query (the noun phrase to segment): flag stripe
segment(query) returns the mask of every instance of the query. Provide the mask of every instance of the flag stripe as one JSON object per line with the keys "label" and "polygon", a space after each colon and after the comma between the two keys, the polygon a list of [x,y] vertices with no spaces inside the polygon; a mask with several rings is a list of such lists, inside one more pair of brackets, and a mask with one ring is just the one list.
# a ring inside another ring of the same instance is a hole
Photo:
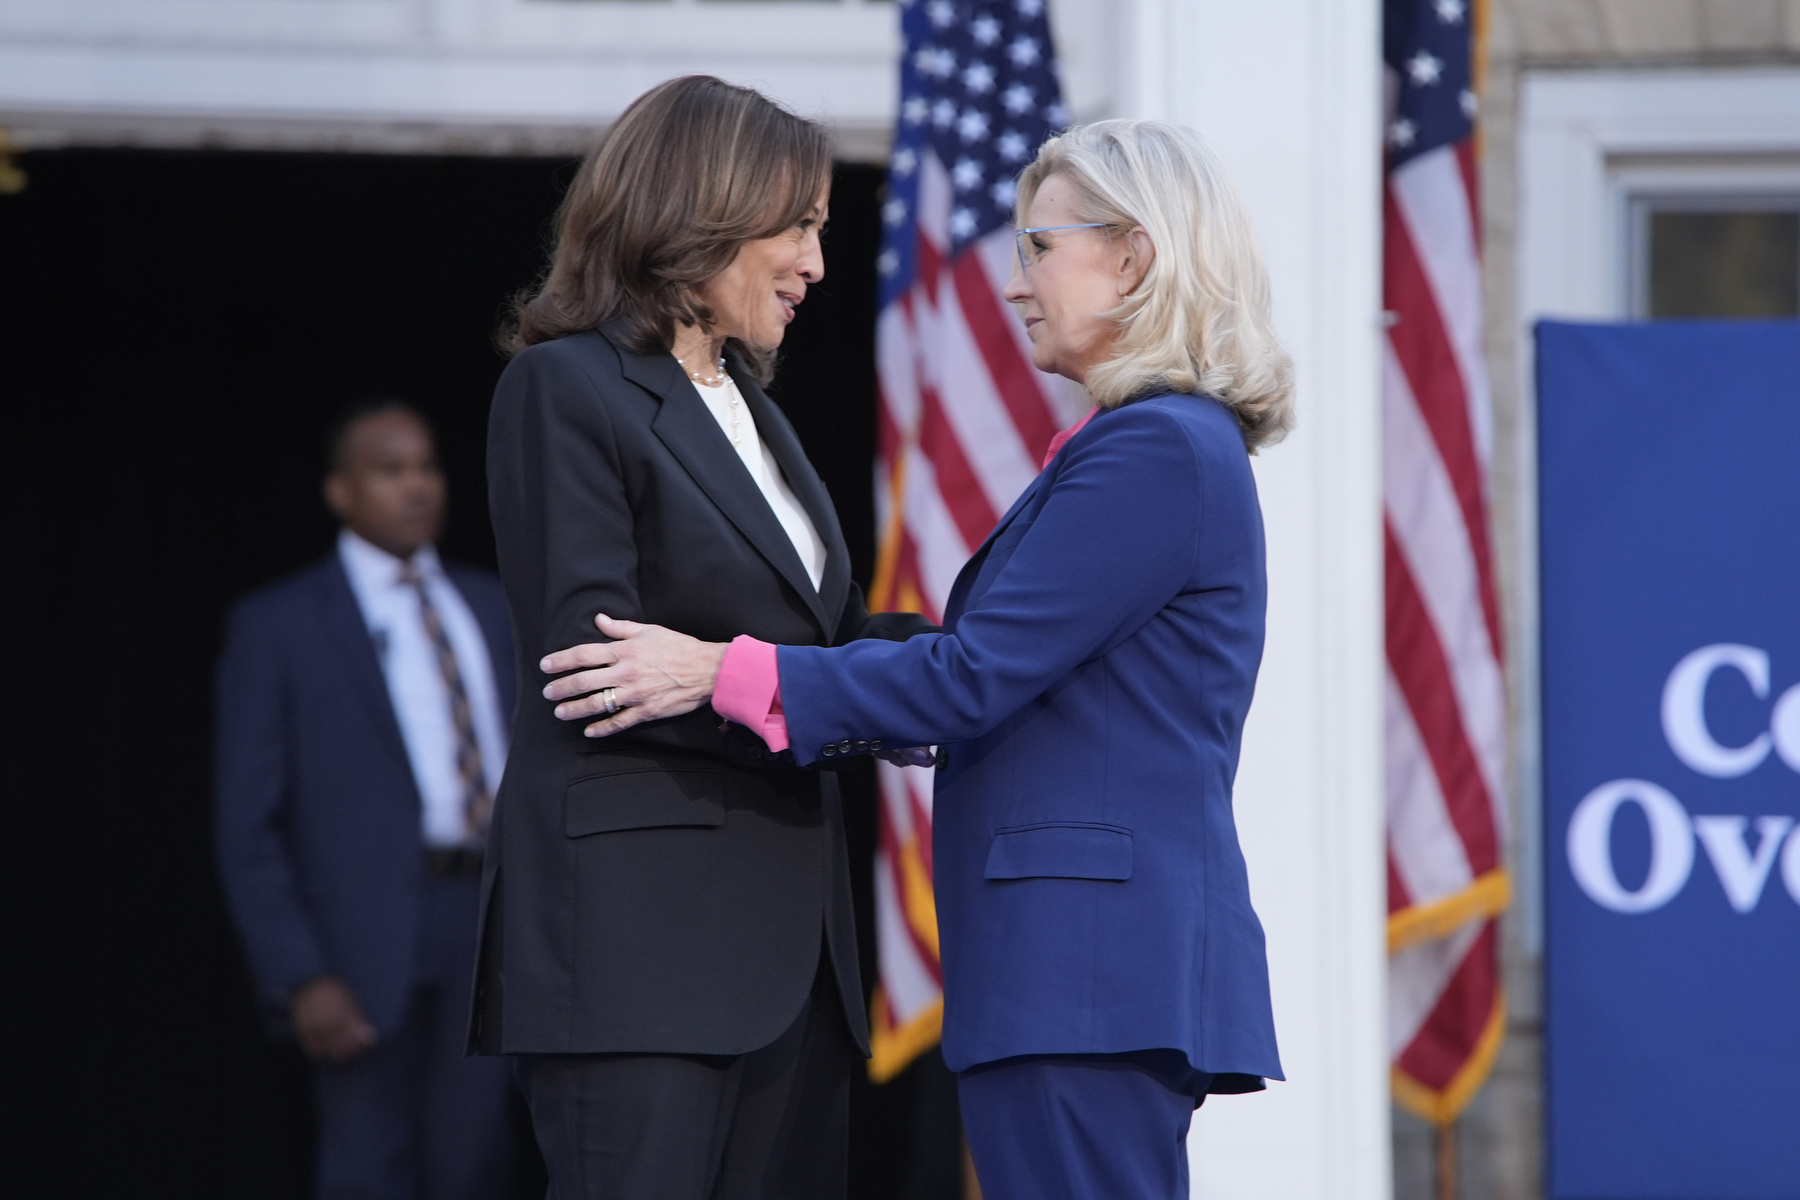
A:
{"label": "flag stripe", "polygon": [[1482,369],[1483,341],[1480,263],[1464,177],[1453,147],[1445,147],[1407,163],[1393,173],[1391,187],[1417,258],[1429,285],[1464,386],[1470,434],[1479,463],[1484,466],[1491,459],[1491,409],[1486,374]]}
{"label": "flag stripe", "polygon": [[[918,563],[917,546],[911,534],[904,531],[900,536],[900,576],[915,594],[897,605],[899,611],[917,611],[934,623],[941,623],[943,603],[924,587]],[[916,607],[911,601],[917,600]]]}
{"label": "flag stripe", "polygon": [[[997,392],[1011,416],[1029,458],[1040,461],[1058,428],[1034,377],[1035,369],[1019,355],[1015,342],[1005,326],[1015,318],[1005,312],[977,253],[958,256],[953,269],[958,301],[983,356]],[[1011,240],[1008,233],[993,235]]]}
{"label": "flag stripe", "polygon": [[1400,894],[1390,887],[1390,911],[1397,911],[1422,898],[1429,900],[1454,894],[1472,885],[1475,876],[1459,832],[1451,820],[1431,761],[1390,667],[1386,677],[1389,865]]}
{"label": "flag stripe", "polygon": [[1407,472],[1390,472],[1385,482],[1387,509],[1394,533],[1420,589],[1424,608],[1445,651],[1463,727],[1471,740],[1490,797],[1499,795],[1504,775],[1504,728],[1505,694],[1498,657],[1482,618],[1470,531],[1459,517],[1454,489],[1406,383],[1391,353],[1384,355],[1386,401],[1383,419],[1383,450],[1389,462],[1412,464]]}
{"label": "flag stripe", "polygon": [[[883,802],[878,806],[879,832],[881,851],[879,866],[896,900],[895,906],[902,915],[907,938],[918,958],[933,978],[941,985],[941,972],[934,949],[918,934],[925,915],[910,912],[912,905],[901,862],[904,843],[896,831],[895,809],[902,806],[887,802],[888,791],[883,789]],[[930,914],[930,921],[935,924],[935,914]]]}
{"label": "flag stripe", "polygon": [[1479,937],[1481,924],[1472,922],[1443,939],[1423,943],[1394,954],[1390,960],[1389,1013],[1389,1059],[1398,1060],[1418,1038],[1430,1021],[1449,983]]}
{"label": "flag stripe", "polygon": [[1486,534],[1487,524],[1480,465],[1468,415],[1469,398],[1461,370],[1391,187],[1386,193],[1387,233],[1386,240],[1387,304],[1398,316],[1387,337],[1436,445],[1436,452],[1452,482],[1464,522],[1472,535],[1470,540],[1480,584],[1479,596],[1493,646],[1501,646],[1499,615]]}
{"label": "flag stripe", "polygon": [[[1431,1013],[1395,1060],[1398,1067],[1417,1081],[1437,1091],[1448,1087],[1469,1057],[1500,994],[1496,934],[1497,922],[1485,921],[1466,928],[1473,933],[1465,953],[1455,960],[1453,973],[1443,986]],[[1460,936],[1450,940],[1453,945],[1462,941]]]}
{"label": "flag stripe", "polygon": [[1388,901],[1390,915],[1411,906],[1413,902],[1395,865],[1393,841],[1390,836],[1388,846],[1389,852],[1387,857]]}
{"label": "flag stripe", "polygon": [[1394,538],[1392,524],[1386,526],[1387,651],[1394,677],[1412,713],[1443,790],[1447,812],[1463,844],[1471,870],[1477,875],[1498,865],[1498,846],[1491,814],[1493,806],[1458,711],[1447,662],[1427,616],[1412,575]]}
{"label": "flag stripe", "polygon": [[878,946],[883,988],[887,995],[890,1013],[897,1023],[904,1023],[938,1000],[942,981],[933,969],[929,956],[923,953],[907,925],[900,892],[895,883],[896,875],[888,869],[889,856],[884,848],[878,856],[876,881]]}
{"label": "flag stripe", "polygon": [[904,786],[912,827],[920,832],[919,851],[928,874],[934,870],[933,858],[932,817],[931,811],[933,772],[920,769],[908,770],[896,768],[899,780]]}
{"label": "flag stripe", "polygon": [[930,460],[938,481],[938,490],[969,552],[980,545],[997,520],[997,516],[944,413],[935,390],[922,392],[922,409],[919,436],[920,448]]}
{"label": "flag stripe", "polygon": [[1467,139],[1455,145],[1458,169],[1461,176],[1467,205],[1469,210],[1469,222],[1474,242],[1474,257],[1479,265],[1481,258],[1481,207],[1474,139]]}
{"label": "flag stripe", "polygon": [[917,578],[925,600],[935,612],[942,613],[958,572],[969,553],[963,544],[961,532],[946,506],[932,464],[922,453],[915,452],[909,460],[904,503],[904,519],[907,536],[912,545]]}
{"label": "flag stripe", "polygon": [[931,343],[931,382],[943,401],[943,410],[979,480],[993,512],[1003,513],[1036,475],[1039,465],[997,389],[984,353],[960,306],[953,304],[938,310],[928,328],[921,331]]}

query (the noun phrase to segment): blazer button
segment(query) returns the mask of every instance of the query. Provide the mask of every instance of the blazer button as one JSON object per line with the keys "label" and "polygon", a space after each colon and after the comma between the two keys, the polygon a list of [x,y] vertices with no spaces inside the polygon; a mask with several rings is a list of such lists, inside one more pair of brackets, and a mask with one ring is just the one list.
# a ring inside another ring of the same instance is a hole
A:
{"label": "blazer button", "polygon": [[835,756],[838,752],[838,747],[834,744],[825,744],[821,749],[821,755],[825,757]]}
{"label": "blazer button", "polygon": [[856,751],[861,752],[869,751],[871,747],[867,740],[857,740],[854,747]]}
{"label": "blazer button", "polygon": [[874,739],[869,742],[868,749],[872,751],[880,751],[883,747],[883,741],[879,739]]}
{"label": "blazer button", "polygon": [[854,744],[850,740],[846,739],[837,744],[838,753],[851,753]]}

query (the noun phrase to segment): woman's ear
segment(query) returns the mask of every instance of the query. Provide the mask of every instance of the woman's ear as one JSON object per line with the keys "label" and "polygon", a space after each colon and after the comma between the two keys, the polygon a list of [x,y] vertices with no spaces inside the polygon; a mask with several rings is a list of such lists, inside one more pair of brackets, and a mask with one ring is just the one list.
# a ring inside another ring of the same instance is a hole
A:
{"label": "woman's ear", "polygon": [[1156,254],[1155,246],[1148,232],[1142,226],[1132,228],[1125,238],[1127,252],[1119,263],[1119,293],[1121,297],[1131,294],[1142,283],[1154,261]]}

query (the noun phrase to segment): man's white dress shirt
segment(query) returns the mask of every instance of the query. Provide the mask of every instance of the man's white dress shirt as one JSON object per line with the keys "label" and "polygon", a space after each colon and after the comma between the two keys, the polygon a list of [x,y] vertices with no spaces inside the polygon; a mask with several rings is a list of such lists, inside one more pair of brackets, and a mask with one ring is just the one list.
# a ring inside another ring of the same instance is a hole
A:
{"label": "man's white dress shirt", "polygon": [[[346,529],[339,534],[339,555],[365,623],[378,652],[391,701],[422,802],[422,834],[428,847],[453,847],[467,844],[464,808],[465,797],[458,769],[456,736],[449,695],[424,623],[417,589],[400,578],[406,563]],[[507,749],[506,730],[498,702],[490,653],[476,617],[446,575],[434,548],[426,545],[412,557],[454,652],[470,705],[474,729],[490,794],[497,793]]]}
{"label": "man's white dress shirt", "polygon": [[816,591],[821,581],[826,557],[825,548],[810,518],[795,496],[768,448],[761,439],[750,410],[727,375],[722,386],[708,387],[695,381],[694,386],[729,442],[736,435],[734,448],[789,537]]}

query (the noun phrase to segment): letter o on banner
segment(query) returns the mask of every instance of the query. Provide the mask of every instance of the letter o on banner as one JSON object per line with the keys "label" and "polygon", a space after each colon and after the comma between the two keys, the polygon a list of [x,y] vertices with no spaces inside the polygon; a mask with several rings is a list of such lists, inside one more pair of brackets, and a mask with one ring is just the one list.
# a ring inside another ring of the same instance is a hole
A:
{"label": "letter o on banner", "polygon": [[[1574,809],[1567,835],[1567,852],[1571,871],[1584,892],[1597,903],[1612,911],[1634,914],[1648,912],[1669,902],[1684,886],[1692,870],[1695,854],[1692,822],[1680,802],[1666,789],[1645,780],[1623,779],[1604,784],[1587,794]],[[1610,841],[1613,819],[1619,807],[1628,802],[1637,804],[1648,818],[1651,836],[1650,869],[1642,885],[1633,892],[1620,884],[1612,861]]]}

